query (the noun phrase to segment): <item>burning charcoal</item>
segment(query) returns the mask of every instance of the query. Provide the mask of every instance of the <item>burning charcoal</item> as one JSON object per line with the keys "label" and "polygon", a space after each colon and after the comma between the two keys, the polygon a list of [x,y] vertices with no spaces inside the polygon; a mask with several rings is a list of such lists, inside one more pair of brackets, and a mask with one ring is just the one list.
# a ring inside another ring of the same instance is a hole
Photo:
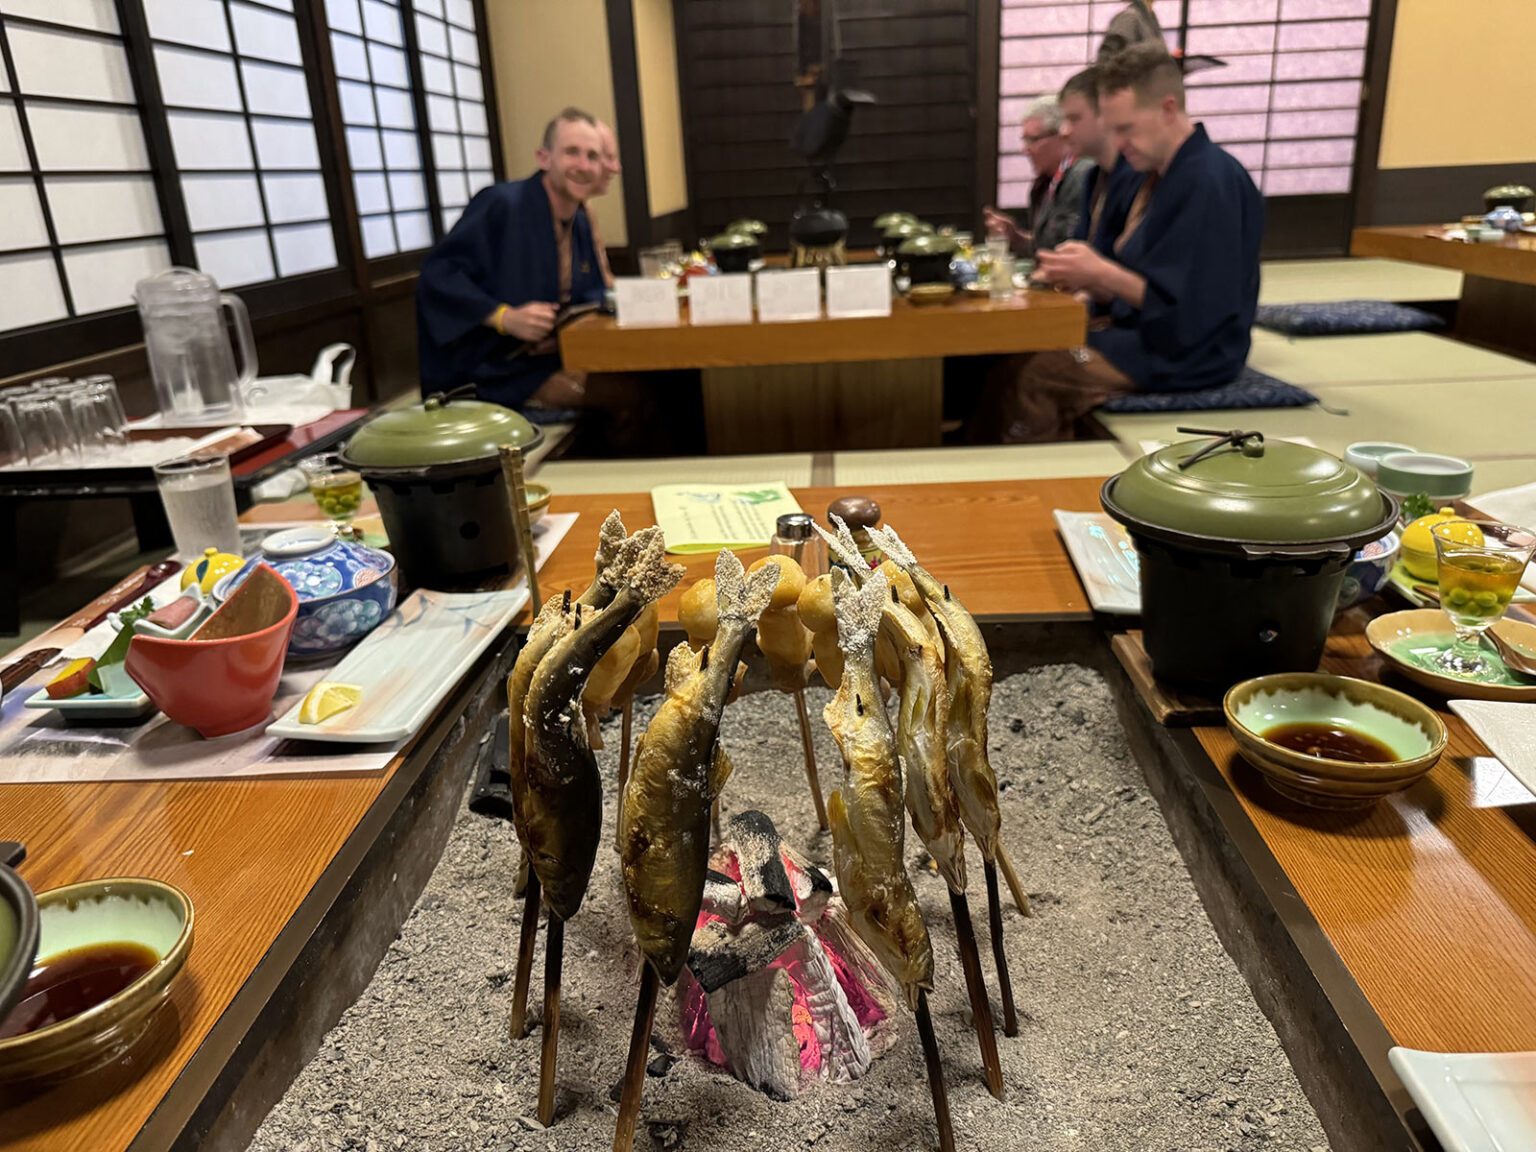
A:
{"label": "burning charcoal", "polygon": [[737,925],[747,914],[746,900],[739,883],[729,876],[710,869],[705,876],[705,884],[701,911],[705,914],[724,921],[733,926]]}
{"label": "burning charcoal", "polygon": [[797,905],[797,915],[802,922],[810,925],[819,920],[833,894],[833,885],[826,873],[781,841],[779,851],[793,889]]}
{"label": "burning charcoal", "polygon": [[720,920],[706,923],[694,932],[687,965],[706,992],[712,992],[729,982],[763,969],[797,941],[806,929],[796,921],[791,920],[771,925],[751,921],[733,935]]}
{"label": "burning charcoal", "polygon": [[781,839],[770,819],[760,811],[748,810],[733,817],[730,822],[729,836],[735,847],[742,877],[741,883],[752,911],[762,914],[777,912],[793,912],[795,908],[794,891],[779,852]]}
{"label": "burning charcoal", "polygon": [[795,990],[789,974],[780,967],[749,974],[730,983],[727,988],[709,995],[709,1010],[721,1048],[735,1076],[778,1101],[790,1100],[799,1093],[801,1072],[801,1042],[794,1024]]}

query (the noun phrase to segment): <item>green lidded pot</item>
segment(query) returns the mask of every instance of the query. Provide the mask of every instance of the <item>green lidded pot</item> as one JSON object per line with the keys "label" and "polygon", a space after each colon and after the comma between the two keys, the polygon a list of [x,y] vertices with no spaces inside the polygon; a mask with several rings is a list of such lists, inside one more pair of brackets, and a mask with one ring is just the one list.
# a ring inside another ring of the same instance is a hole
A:
{"label": "green lidded pot", "polygon": [[514,410],[495,404],[434,394],[419,405],[383,412],[354,434],[343,457],[356,468],[408,468],[486,462],[499,467],[498,449],[502,443],[529,449],[542,439],[542,432]]}
{"label": "green lidded pot", "polygon": [[889,212],[876,217],[872,225],[883,233],[899,223],[920,223],[915,215],[905,212]]}
{"label": "green lidded pot", "polygon": [[1139,527],[1220,541],[1295,544],[1344,541],[1362,535],[1375,540],[1391,526],[1383,523],[1387,504],[1374,484],[1353,466],[1321,450],[1281,440],[1267,441],[1258,436],[1245,439],[1240,446],[1227,445],[1189,462],[1213,442],[1207,439],[1174,444],[1142,457],[1113,480],[1112,503]]}
{"label": "green lidded pot", "polygon": [[729,230],[709,240],[710,251],[720,271],[740,273],[750,270],[751,264],[761,257],[760,235]]}
{"label": "green lidded pot", "polygon": [[740,218],[728,224],[721,234],[739,233],[760,238],[768,232],[768,226],[761,220],[749,218]]}
{"label": "green lidded pot", "polygon": [[343,462],[358,471],[371,488],[405,584],[441,590],[476,586],[488,576],[510,570],[515,541],[510,502],[498,451],[503,444],[531,450],[543,440],[543,432],[513,410],[495,404],[434,393],[420,405],[383,412],[355,433],[340,456]]}
{"label": "green lidded pot", "polygon": [[933,255],[951,255],[957,251],[959,246],[957,239],[953,236],[947,236],[927,232],[910,235],[902,241],[897,250],[897,254],[903,257]]}

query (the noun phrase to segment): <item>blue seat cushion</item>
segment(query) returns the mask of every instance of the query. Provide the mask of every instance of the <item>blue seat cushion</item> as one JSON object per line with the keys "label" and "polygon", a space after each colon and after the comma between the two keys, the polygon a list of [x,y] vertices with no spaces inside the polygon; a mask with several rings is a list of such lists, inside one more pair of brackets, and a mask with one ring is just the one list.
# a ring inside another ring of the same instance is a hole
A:
{"label": "blue seat cushion", "polygon": [[1305,389],[1279,380],[1246,366],[1239,377],[1231,383],[1202,389],[1165,392],[1130,392],[1110,397],[1098,411],[1114,413],[1174,412],[1231,409],[1301,407],[1318,402],[1318,397]]}
{"label": "blue seat cushion", "polygon": [[1432,330],[1442,327],[1444,322],[1440,317],[1416,308],[1381,300],[1351,300],[1334,302],[1261,305],[1257,310],[1256,323],[1262,327],[1288,335],[1299,336],[1348,335]]}

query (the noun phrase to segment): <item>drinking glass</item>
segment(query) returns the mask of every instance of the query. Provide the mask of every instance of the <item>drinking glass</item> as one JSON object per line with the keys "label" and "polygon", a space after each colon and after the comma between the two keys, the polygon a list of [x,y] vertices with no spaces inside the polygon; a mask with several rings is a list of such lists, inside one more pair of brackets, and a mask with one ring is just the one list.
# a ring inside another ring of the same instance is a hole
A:
{"label": "drinking glass", "polygon": [[363,495],[363,483],[359,473],[343,465],[337,454],[323,454],[301,460],[299,467],[320,510],[337,528],[349,525],[361,505]]}
{"label": "drinking glass", "polygon": [[78,463],[80,455],[79,441],[67,412],[66,401],[55,395],[33,395],[15,401],[12,406],[20,431],[27,445],[31,465],[66,466]]}
{"label": "drinking glass", "polygon": [[665,249],[656,247],[642,249],[639,256],[640,268],[640,275],[647,279],[661,279],[667,277],[667,270],[665,258]]}
{"label": "drinking glass", "polygon": [[1482,635],[1503,616],[1536,547],[1536,533],[1529,529],[1490,521],[1452,520],[1431,526],[1438,562],[1438,583],[1441,606],[1455,628],[1456,642],[1434,659],[1436,670],[1462,679],[1483,680],[1498,679],[1498,669],[1482,654]]}
{"label": "drinking glass", "polygon": [[127,419],[114,377],[108,374],[95,374],[83,378],[77,382],[91,388],[95,394],[107,395],[115,429],[121,432],[126,430]]}
{"label": "drinking glass", "polygon": [[1011,300],[1014,294],[1014,275],[1015,261],[1011,251],[1006,251],[1001,255],[993,254],[988,283],[990,298],[994,300]]}
{"label": "drinking glass", "polygon": [[153,469],[179,558],[186,564],[200,558],[209,547],[239,556],[242,551],[235,498],[228,458],[224,456],[183,458],[156,464]]}
{"label": "drinking glass", "polygon": [[0,468],[25,468],[30,464],[25,442],[21,433],[14,413],[8,404],[0,404]]}

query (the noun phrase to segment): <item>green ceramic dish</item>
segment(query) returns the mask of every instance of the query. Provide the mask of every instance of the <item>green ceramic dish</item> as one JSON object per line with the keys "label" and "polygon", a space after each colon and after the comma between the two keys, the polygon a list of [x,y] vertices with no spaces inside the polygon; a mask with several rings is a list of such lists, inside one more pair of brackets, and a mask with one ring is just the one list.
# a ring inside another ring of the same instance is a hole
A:
{"label": "green ceramic dish", "polygon": [[[1431,770],[1444,751],[1448,731],[1434,710],[1398,691],[1358,679],[1315,673],[1280,673],[1244,681],[1228,690],[1222,704],[1228,727],[1242,754],[1280,795],[1313,807],[1343,809],[1367,807],[1386,794],[1406,788]],[[1273,743],[1265,737],[1278,727],[1300,723],[1318,723],[1372,737],[1393,751],[1395,759],[1377,763],[1361,763],[1317,757]]]}
{"label": "green ceramic dish", "polygon": [[121,942],[139,943],[161,957],[150,970],[111,998],[82,1013],[28,1033],[0,1041],[0,1081],[44,1081],[96,1067],[123,1054],[142,1036],[154,1012],[163,1004],[190,951],[193,938],[193,911],[190,899],[179,889],[160,881],[138,878],[116,878],[83,882],[38,894],[40,932],[37,956],[40,960],[87,945]]}
{"label": "green ceramic dish", "polygon": [[[1517,702],[1536,702],[1536,682],[1509,673],[1491,646],[1485,647],[1484,654],[1496,672],[1495,678],[1483,681],[1471,681],[1445,675],[1433,667],[1433,660],[1454,642],[1454,629],[1448,617],[1441,610],[1425,608],[1398,612],[1376,617],[1367,625],[1366,634],[1369,643],[1409,679],[1449,697]],[[1526,653],[1536,656],[1536,626],[1507,618],[1494,625],[1500,637]]]}

